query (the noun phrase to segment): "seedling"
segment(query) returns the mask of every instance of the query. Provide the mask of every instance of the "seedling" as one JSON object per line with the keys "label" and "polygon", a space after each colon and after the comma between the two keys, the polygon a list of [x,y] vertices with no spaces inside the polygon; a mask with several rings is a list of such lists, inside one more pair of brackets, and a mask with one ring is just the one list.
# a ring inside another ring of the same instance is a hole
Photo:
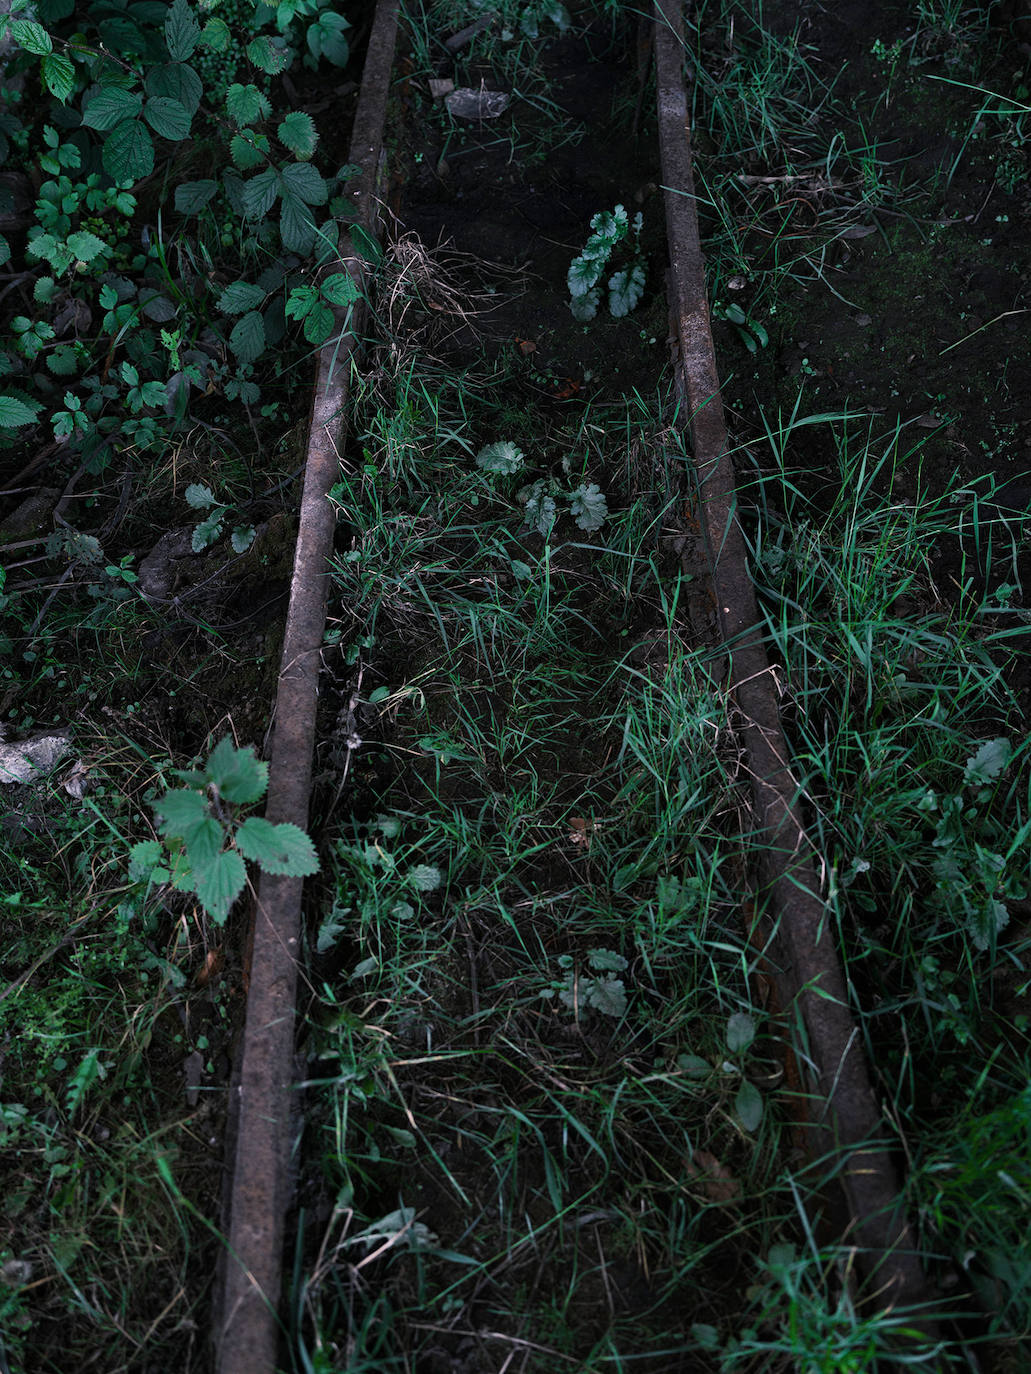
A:
{"label": "seedling", "polygon": [[[187,487],[185,494],[188,503],[193,509],[208,511],[207,515],[194,529],[191,542],[194,552],[200,552],[214,544],[223,532],[225,517],[232,507],[218,502],[209,487],[203,484],[195,483]],[[238,524],[233,529],[231,536],[232,549],[238,554],[246,551],[254,540],[255,530],[253,526]]]}
{"label": "seedling", "polygon": [[591,221],[592,233],[580,254],[572,261],[567,274],[567,283],[571,294],[570,309],[575,319],[585,323],[595,318],[601,301],[602,289],[600,282],[612,256],[621,245],[626,245],[618,256],[625,258],[624,265],[608,279],[608,308],[614,318],[624,317],[635,308],[643,296],[646,282],[646,270],[639,240],[644,218],[639,210],[631,221],[624,206],[618,203],[612,212],[604,211],[594,216]]}

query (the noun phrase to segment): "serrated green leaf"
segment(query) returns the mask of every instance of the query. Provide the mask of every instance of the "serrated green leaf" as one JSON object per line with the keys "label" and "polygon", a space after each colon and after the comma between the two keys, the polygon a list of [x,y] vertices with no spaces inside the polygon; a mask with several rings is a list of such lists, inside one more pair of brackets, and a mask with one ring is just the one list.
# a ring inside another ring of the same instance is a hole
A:
{"label": "serrated green leaf", "polygon": [[165,18],[165,38],[169,53],[173,61],[186,62],[196,48],[201,32],[199,23],[186,0],[174,0]]}
{"label": "serrated green leaf", "polygon": [[744,1079],[736,1095],[734,1106],[736,1114],[743,1128],[750,1133],[754,1133],[759,1127],[762,1121],[764,1106],[762,1095],[752,1082]]}
{"label": "serrated green leaf", "polygon": [[230,334],[229,344],[239,361],[246,363],[255,361],[265,349],[266,341],[264,324],[261,314],[256,311],[250,311],[239,320]]}
{"label": "serrated green leaf", "polygon": [[56,376],[72,376],[79,370],[79,360],[77,352],[73,346],[66,344],[60,344],[46,356],[47,368]]}
{"label": "serrated green leaf", "polygon": [[311,116],[301,111],[292,111],[280,123],[277,130],[277,135],[281,143],[298,158],[306,161],[313,156],[318,142],[318,134]]}
{"label": "serrated green leaf", "polygon": [[301,320],[307,315],[319,298],[318,288],[308,286],[299,286],[292,289],[287,299],[285,310],[286,317]]}
{"label": "serrated green leaf", "polygon": [[198,215],[217,192],[218,184],[215,180],[206,179],[197,181],[184,183],[176,188],[174,201],[176,210],[183,215]]}
{"label": "serrated green leaf", "polygon": [[756,1032],[756,1024],[754,1018],[747,1012],[735,1012],[728,1019],[726,1031],[726,1041],[728,1049],[731,1053],[737,1054],[743,1052],[754,1040]]}
{"label": "serrated green leaf", "polygon": [[134,119],[139,113],[143,104],[142,96],[137,92],[133,92],[117,87],[103,88],[93,97],[83,111],[82,120],[84,126],[102,132],[111,131],[125,119]]}
{"label": "serrated green leaf", "polygon": [[588,258],[581,255],[572,261],[567,272],[567,286],[574,300],[587,294],[596,285],[604,266],[605,258]]}
{"label": "serrated green leaf", "polygon": [[585,1003],[602,1014],[615,1018],[623,1017],[627,1009],[627,997],[623,981],[610,974],[603,978],[590,978],[582,979],[580,984],[582,996]]}
{"label": "serrated green leaf", "polygon": [[44,83],[54,97],[64,103],[75,88],[75,79],[73,63],[65,54],[50,53],[44,56],[41,63],[41,75]]}
{"label": "serrated green leaf", "polygon": [[645,268],[642,263],[635,263],[631,268],[616,273],[609,279],[609,309],[614,318],[623,318],[638,305],[643,296],[646,282]]}
{"label": "serrated green leaf", "polygon": [[524,453],[512,442],[503,440],[486,445],[476,456],[475,461],[478,467],[486,471],[510,475],[520,470],[524,464]]}
{"label": "serrated green leaf", "polygon": [[245,183],[243,189],[243,202],[245,214],[252,219],[259,219],[265,216],[271,208],[280,192],[280,180],[278,172],[273,168],[267,168]]}
{"label": "serrated green leaf", "polygon": [[428,893],[436,890],[442,885],[443,876],[439,867],[428,865],[415,865],[406,875],[408,882],[420,892]]}
{"label": "serrated green leaf", "polygon": [[991,781],[1000,775],[1009,764],[1012,757],[1012,748],[1008,739],[1000,737],[989,740],[982,744],[976,753],[967,759],[963,784],[969,786]]}
{"label": "serrated green leaf", "polygon": [[10,25],[10,32],[15,41],[26,51],[37,56],[44,56],[52,53],[53,45],[50,35],[42,25],[31,20],[13,20]]}
{"label": "serrated green leaf", "polygon": [[621,972],[627,969],[628,965],[627,959],[615,951],[605,948],[593,948],[588,951],[588,960],[591,968],[599,972]]}
{"label": "serrated green leaf", "polygon": [[185,489],[185,499],[190,507],[196,509],[206,509],[215,504],[214,494],[206,484],[192,483]]}
{"label": "serrated green leaf", "polygon": [[230,540],[233,550],[238,554],[245,552],[252,544],[256,535],[255,527],[251,526],[238,526],[233,529]]}
{"label": "serrated green leaf", "polygon": [[103,145],[102,158],[105,169],[115,180],[138,181],[150,175],[154,166],[154,147],[151,135],[140,120],[128,119],[116,126]]}
{"label": "serrated green leaf", "polygon": [[189,789],[172,789],[153,804],[153,809],[161,819],[161,831],[167,835],[181,837],[191,828],[196,826],[208,816],[207,805],[204,798],[199,792]]}
{"label": "serrated green leaf", "polygon": [[194,68],[181,62],[174,62],[161,66],[152,68],[148,73],[145,80],[145,87],[149,96],[173,99],[180,103],[190,116],[197,112],[203,92],[202,81]]}
{"label": "serrated green leaf", "polygon": [[222,312],[234,315],[256,310],[263,303],[266,293],[259,286],[242,281],[233,282],[223,290],[218,301],[218,307]]}
{"label": "serrated green leaf", "polygon": [[307,162],[295,162],[284,167],[281,174],[284,189],[309,205],[324,205],[328,198],[328,188],[324,178]]}
{"label": "serrated green leaf", "polygon": [[266,74],[276,76],[285,71],[290,66],[291,54],[286,47],[275,43],[269,36],[261,35],[247,44],[246,53],[248,60]]}
{"label": "serrated green leaf", "polygon": [[578,297],[573,297],[570,302],[570,309],[574,319],[581,323],[588,323],[596,317],[600,300],[600,288],[596,287]]}
{"label": "serrated green leaf", "polygon": [[153,130],[161,137],[174,141],[180,141],[188,136],[192,118],[183,105],[176,99],[164,96],[155,96],[146,101],[143,111],[143,117]]}
{"label": "serrated green leaf", "polygon": [[348,273],[333,273],[325,278],[321,285],[321,291],[324,297],[333,304],[344,306],[351,304],[357,301],[360,295],[357,285]]}
{"label": "serrated green leaf", "polygon": [[310,253],[315,241],[315,226],[312,214],[305,202],[284,190],[282,196],[282,202],[280,220],[280,233],[284,247],[288,250],[303,255]]}
{"label": "serrated green leaf", "polygon": [[264,134],[246,128],[230,139],[230,154],[235,166],[242,171],[248,171],[266,162],[270,146],[268,138]]}
{"label": "serrated green leaf", "polygon": [[226,93],[226,109],[230,117],[237,126],[242,128],[251,124],[262,118],[267,118],[271,113],[271,104],[267,97],[257,86],[250,84],[232,83]]}
{"label": "serrated green leaf", "polygon": [[193,552],[198,553],[214,544],[222,533],[224,512],[221,508],[201,522],[194,528],[191,538],[191,545]]}
{"label": "serrated green leaf", "polygon": [[166,882],[170,875],[165,863],[165,849],[159,842],[151,840],[134,844],[129,850],[129,879],[133,882],[151,881]]}
{"label": "serrated green leaf", "polygon": [[200,44],[213,52],[223,52],[227,50],[232,38],[231,31],[225,21],[217,17],[212,17],[205,23],[200,36]]}
{"label": "serrated green leaf", "polygon": [[597,531],[603,527],[608,515],[606,498],[596,484],[583,484],[573,493],[571,499],[571,512],[578,527],[587,532]]}
{"label": "serrated green leaf", "polygon": [[225,840],[225,835],[222,825],[209,815],[185,831],[182,837],[190,865],[195,874],[199,872],[214,860],[221,850]]}
{"label": "serrated green leaf", "polygon": [[34,423],[41,407],[35,403],[27,403],[9,395],[0,395],[0,427],[11,429]]}
{"label": "serrated green leaf", "polygon": [[83,230],[78,230],[68,235],[66,242],[70,250],[74,253],[77,260],[87,263],[102,255],[111,251],[109,245],[91,232]]}
{"label": "serrated green leaf", "polygon": [[303,332],[305,339],[315,347],[319,347],[332,335],[335,321],[332,308],[321,300],[316,302],[306,316],[304,321]]}
{"label": "serrated green leaf", "polygon": [[257,758],[253,747],[236,748],[230,738],[226,737],[214,749],[205,766],[205,775],[218,789],[222,797],[233,804],[242,805],[254,803],[264,795],[268,785],[268,765]]}
{"label": "serrated green leaf", "polygon": [[272,875],[300,877],[312,875],[318,871],[318,861],[314,845],[305,832],[295,825],[288,823],[274,824],[263,818],[251,817],[238,828],[235,838],[242,855],[261,866],[262,870]]}
{"label": "serrated green leaf", "polygon": [[218,923],[224,922],[233,904],[246,885],[246,868],[240,855],[233,850],[222,850],[203,871],[194,873],[196,895],[210,916]]}

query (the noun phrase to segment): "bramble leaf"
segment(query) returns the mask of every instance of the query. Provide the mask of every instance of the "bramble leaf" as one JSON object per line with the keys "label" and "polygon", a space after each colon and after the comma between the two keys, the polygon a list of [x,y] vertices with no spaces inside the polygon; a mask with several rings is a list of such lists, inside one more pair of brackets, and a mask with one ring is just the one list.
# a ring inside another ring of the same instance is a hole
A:
{"label": "bramble leaf", "polygon": [[243,200],[244,212],[248,218],[259,219],[268,213],[280,192],[280,176],[274,168],[267,168],[245,183],[243,190]]}
{"label": "bramble leaf", "polygon": [[197,181],[184,183],[176,188],[174,201],[176,210],[183,215],[198,215],[217,192],[218,184],[215,180],[205,179]]}
{"label": "bramble leaf", "polygon": [[247,44],[246,53],[248,60],[262,71],[269,75],[279,75],[289,67],[292,59],[289,49],[282,45],[276,44],[268,35],[261,35]]}
{"label": "bramble leaf", "polygon": [[332,273],[321,284],[321,291],[324,297],[333,304],[343,306],[351,304],[358,300],[360,295],[357,285],[348,273]]}
{"label": "bramble leaf", "polygon": [[170,55],[174,61],[186,62],[197,46],[201,32],[199,23],[186,0],[174,0],[165,19],[165,37]]}
{"label": "bramble leaf", "polygon": [[235,315],[255,310],[263,303],[266,294],[260,286],[242,281],[233,282],[223,290],[218,301],[218,308],[225,313]]}
{"label": "bramble leaf", "polygon": [[153,809],[162,820],[160,828],[163,833],[170,836],[185,836],[186,832],[200,824],[208,815],[206,800],[199,792],[189,789],[172,789],[154,803]]}
{"label": "bramble leaf", "polygon": [[282,194],[282,203],[280,221],[280,233],[284,247],[288,250],[307,256],[315,242],[315,224],[308,206],[300,199],[284,190]]}
{"label": "bramble leaf", "polygon": [[254,362],[261,354],[267,346],[263,318],[257,311],[252,310],[242,317],[233,328],[229,340],[230,347],[241,362]]}
{"label": "bramble leaf", "polygon": [[132,119],[139,114],[143,103],[141,95],[137,92],[131,92],[117,87],[103,88],[85,106],[82,117],[83,126],[102,132],[113,130],[123,119]]}
{"label": "bramble leaf", "polygon": [[288,191],[301,200],[310,205],[324,205],[328,198],[328,190],[325,180],[308,162],[295,162],[284,167],[281,173],[284,191],[284,195]]}
{"label": "bramble leaf", "polygon": [[54,97],[64,103],[75,87],[74,67],[70,59],[63,54],[50,53],[42,57],[41,74],[44,83]]}
{"label": "bramble leaf", "polygon": [[50,35],[42,25],[31,20],[13,20],[10,25],[10,32],[15,41],[26,51],[36,56],[44,56],[52,53],[53,45]]}
{"label": "bramble leaf", "polygon": [[315,302],[305,317],[303,327],[303,333],[306,340],[316,347],[320,346],[332,335],[334,324],[334,318],[331,306],[320,300]]}
{"label": "bramble leaf", "polygon": [[42,407],[34,402],[29,403],[8,395],[0,395],[0,428],[16,428],[35,422],[39,411]]}
{"label": "bramble leaf", "polygon": [[202,80],[193,68],[180,61],[150,69],[145,80],[145,88],[149,96],[170,98],[179,102],[191,118],[199,107],[203,92]]}
{"label": "bramble leaf", "polygon": [[174,141],[180,141],[187,137],[191,123],[191,116],[179,100],[164,96],[156,96],[147,100],[143,112],[144,119],[159,136]]}
{"label": "bramble leaf", "polygon": [[233,136],[230,142],[230,152],[234,165],[242,171],[251,170],[265,162],[270,146],[267,135],[245,127],[240,133]]}
{"label": "bramble leaf", "polygon": [[103,145],[102,158],[105,169],[115,180],[138,181],[150,175],[154,166],[154,148],[151,136],[141,121],[136,119],[127,119],[116,126]]}
{"label": "bramble leaf", "polygon": [[236,832],[235,841],[241,853],[268,873],[273,875],[300,877],[312,875],[318,871],[319,864],[313,843],[306,833],[298,827],[289,823],[274,824],[263,818],[253,817],[244,821]]}

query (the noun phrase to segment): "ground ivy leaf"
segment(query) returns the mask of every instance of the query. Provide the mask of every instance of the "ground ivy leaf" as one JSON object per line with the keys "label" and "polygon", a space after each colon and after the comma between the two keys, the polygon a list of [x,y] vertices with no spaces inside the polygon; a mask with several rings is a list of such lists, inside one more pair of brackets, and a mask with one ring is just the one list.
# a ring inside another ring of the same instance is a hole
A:
{"label": "ground ivy leaf", "polygon": [[246,868],[240,855],[235,850],[222,850],[203,871],[194,873],[194,889],[199,900],[213,919],[220,923],[225,920],[234,902],[246,885]]}
{"label": "ground ivy leaf", "polygon": [[236,832],[236,842],[241,854],[256,863],[267,873],[279,876],[308,876],[318,871],[318,860],[313,843],[303,830],[289,823],[274,824],[262,818],[254,817],[247,819]]}

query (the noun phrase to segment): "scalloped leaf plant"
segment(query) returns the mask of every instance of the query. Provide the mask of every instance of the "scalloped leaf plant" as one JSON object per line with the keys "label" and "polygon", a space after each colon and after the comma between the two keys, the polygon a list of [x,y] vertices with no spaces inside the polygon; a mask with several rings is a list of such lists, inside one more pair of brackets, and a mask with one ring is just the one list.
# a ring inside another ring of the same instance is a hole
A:
{"label": "scalloped leaf plant", "polygon": [[130,852],[129,878],[136,883],[170,884],[176,890],[194,893],[210,917],[221,925],[247,883],[246,860],[256,864],[263,872],[277,876],[306,877],[318,872],[318,859],[311,839],[301,828],[289,823],[276,824],[257,816],[240,820],[240,808],[259,802],[268,787],[268,769],[251,747],[237,748],[228,737],[217,745],[202,768],[177,772],[187,786],[169,790],[152,807],[158,819],[161,839],[134,844]]}

